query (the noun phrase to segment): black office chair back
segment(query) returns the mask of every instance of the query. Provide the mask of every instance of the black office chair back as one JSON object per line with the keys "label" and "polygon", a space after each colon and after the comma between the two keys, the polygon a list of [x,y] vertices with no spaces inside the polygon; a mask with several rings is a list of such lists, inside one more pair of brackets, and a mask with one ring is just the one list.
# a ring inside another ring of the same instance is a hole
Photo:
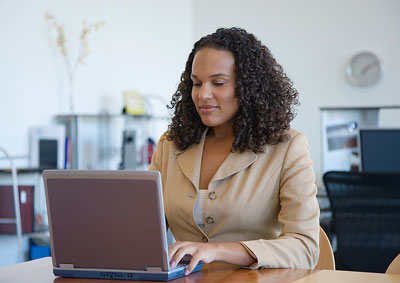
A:
{"label": "black office chair back", "polygon": [[337,250],[335,254],[337,261],[337,269],[342,269],[358,271],[384,272],[390,263],[400,252],[400,173],[368,173],[331,171],[324,174],[323,180],[331,205],[333,220],[333,229],[337,239]]}

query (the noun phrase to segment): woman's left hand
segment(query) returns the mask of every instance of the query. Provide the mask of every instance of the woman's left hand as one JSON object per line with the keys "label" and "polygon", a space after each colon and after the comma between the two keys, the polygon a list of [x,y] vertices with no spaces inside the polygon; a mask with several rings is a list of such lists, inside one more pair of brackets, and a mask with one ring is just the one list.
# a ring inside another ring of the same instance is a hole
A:
{"label": "woman's left hand", "polygon": [[181,260],[185,255],[191,255],[192,257],[188,266],[185,271],[185,276],[192,272],[195,267],[201,261],[205,263],[209,263],[216,260],[217,252],[217,246],[211,243],[202,243],[182,241],[182,242],[178,241],[169,247],[170,263],[170,267],[175,267]]}

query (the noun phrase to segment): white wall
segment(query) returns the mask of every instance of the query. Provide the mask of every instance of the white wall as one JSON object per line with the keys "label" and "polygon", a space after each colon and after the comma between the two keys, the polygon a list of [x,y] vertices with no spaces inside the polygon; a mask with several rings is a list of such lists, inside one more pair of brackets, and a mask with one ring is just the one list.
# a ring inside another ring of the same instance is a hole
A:
{"label": "white wall", "polygon": [[[297,117],[293,123],[293,127],[307,134],[319,185],[322,170],[321,159],[320,107],[339,106],[367,106],[400,104],[400,97],[398,89],[400,58],[400,0],[339,0],[335,1],[303,0],[296,1],[286,0],[275,1],[271,0],[265,1],[250,0],[246,1],[234,0],[223,0],[219,1],[203,0],[194,2],[194,37],[198,38],[220,27],[240,26],[255,34],[270,49],[292,80],[300,95],[301,104]],[[375,86],[360,88],[350,86],[345,77],[345,65],[353,54],[365,50],[372,51],[382,59],[385,68],[383,79]]]}
{"label": "white wall", "polygon": [[[105,109],[112,113],[120,112],[122,105],[122,90],[137,89],[145,95],[159,95],[168,101],[176,86],[188,55],[194,41],[222,26],[241,26],[258,36],[270,49],[292,79],[300,94],[301,106],[292,126],[307,134],[318,178],[321,173],[321,160],[320,107],[339,106],[367,106],[400,104],[397,82],[400,74],[398,67],[400,63],[400,0],[347,0],[328,1],[306,0],[262,0],[218,0],[174,0],[170,1],[106,0],[61,0],[57,1],[45,0],[0,0],[0,145],[6,148],[14,156],[26,156],[28,152],[28,126],[49,124],[53,116],[67,112],[65,67],[52,39],[43,16],[46,10],[50,10],[64,26],[71,44],[76,42],[82,20],[86,19],[90,23],[106,20],[105,26],[89,35],[90,54],[85,65],[78,68],[76,76],[75,95],[76,113],[95,113]],[[352,55],[361,50],[374,51],[383,61],[385,68],[383,79],[375,86],[364,88],[353,87],[347,81],[344,74],[346,63]]]}
{"label": "white wall", "polygon": [[[57,1],[47,0],[0,0],[0,145],[16,157],[28,157],[28,127],[38,125],[49,125],[56,114],[65,114],[68,110],[66,71],[63,58],[56,47],[54,30],[50,29],[44,19],[44,12],[48,9],[65,28],[69,52],[75,53],[77,46],[82,20],[86,19],[89,24],[104,20],[106,25],[88,35],[90,52],[85,65],[78,66],[75,82],[75,105],[76,113],[97,113],[103,109],[111,113],[120,113],[123,107],[122,90],[138,90],[144,95],[154,95],[161,96],[167,104],[178,82],[192,44],[192,2],[184,0],[162,1],[108,0],[61,0]],[[26,165],[27,158],[19,158],[17,164]],[[157,114],[167,111],[163,107]]]}

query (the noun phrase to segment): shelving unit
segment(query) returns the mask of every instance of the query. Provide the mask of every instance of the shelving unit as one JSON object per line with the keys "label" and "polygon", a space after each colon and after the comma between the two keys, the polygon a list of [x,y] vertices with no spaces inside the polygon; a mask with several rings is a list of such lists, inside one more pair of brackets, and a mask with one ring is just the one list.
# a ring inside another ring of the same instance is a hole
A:
{"label": "shelving unit", "polygon": [[13,160],[10,156],[4,149],[0,148],[0,152],[4,154],[8,159],[10,163],[12,179],[13,186],[12,187],[13,191],[14,207],[15,218],[0,218],[0,223],[5,224],[15,224],[16,226],[17,245],[18,249],[18,259],[21,263],[24,259],[23,245],[22,232],[21,215],[20,210],[20,202],[18,184],[16,166],[15,168]]}
{"label": "shelving unit", "polygon": [[147,170],[149,163],[140,161],[147,161],[146,150],[143,149],[147,144],[148,137],[156,142],[162,133],[167,130],[168,117],[162,116],[152,116],[146,115],[140,116],[136,116],[117,114],[74,114],[72,115],[59,115],[55,117],[56,121],[66,126],[66,134],[70,141],[70,164],[68,168],[75,169],[93,169],[112,170],[121,168],[123,148],[123,139],[124,131],[130,131],[135,133],[135,151],[137,155],[131,157],[136,159],[134,168],[128,169],[141,170]]}
{"label": "shelving unit", "polygon": [[[4,250],[6,257],[8,253],[8,259],[3,258],[0,262],[0,267],[6,263],[11,264],[15,264],[30,259],[29,254],[30,249],[29,240],[35,237],[41,237],[49,235],[48,227],[46,203],[42,175],[42,168],[16,168],[20,201],[21,214],[21,225],[22,237],[20,238],[13,239],[14,235],[9,232],[10,227],[2,227],[7,230],[2,232],[0,242],[0,250]],[[2,186],[11,187],[13,186],[10,169],[2,169],[0,172],[0,181]],[[38,218],[42,218],[42,223],[39,223]],[[8,242],[11,247],[4,244]],[[19,250],[19,246],[22,246],[22,250]],[[33,187],[33,191],[29,189]],[[31,213],[27,212],[31,209]],[[33,221],[30,225],[29,221]]]}

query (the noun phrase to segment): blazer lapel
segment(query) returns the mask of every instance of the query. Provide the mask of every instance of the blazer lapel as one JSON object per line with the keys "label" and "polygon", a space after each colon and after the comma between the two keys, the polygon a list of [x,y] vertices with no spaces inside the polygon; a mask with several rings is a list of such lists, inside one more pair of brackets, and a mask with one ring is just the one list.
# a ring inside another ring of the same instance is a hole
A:
{"label": "blazer lapel", "polygon": [[214,181],[223,179],[232,175],[240,171],[249,166],[257,160],[257,154],[251,151],[246,151],[241,153],[237,151],[233,153],[230,153],[221,165],[214,176],[211,181]]}
{"label": "blazer lapel", "polygon": [[207,129],[203,134],[199,144],[194,145],[184,151],[177,150],[175,154],[178,154],[178,158],[177,158],[179,166],[185,176],[190,180],[197,190],[199,190],[200,173],[202,156]]}
{"label": "blazer lapel", "polygon": [[[204,132],[199,144],[191,146],[190,148],[184,151],[177,150],[178,158],[177,158],[179,166],[185,176],[190,180],[197,190],[199,190],[200,173],[202,156],[206,134],[207,134],[208,128]],[[251,151],[246,151],[241,153],[237,151],[238,152],[230,153],[218,169],[211,181],[214,181],[226,178],[240,171],[249,166],[257,160],[257,154]]]}

